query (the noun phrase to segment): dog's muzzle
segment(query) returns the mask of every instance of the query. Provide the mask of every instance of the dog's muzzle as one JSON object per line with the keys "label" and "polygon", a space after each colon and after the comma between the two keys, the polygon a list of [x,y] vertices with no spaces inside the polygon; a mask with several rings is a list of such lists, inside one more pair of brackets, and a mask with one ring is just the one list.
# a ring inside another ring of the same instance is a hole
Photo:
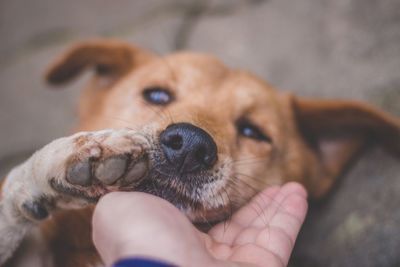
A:
{"label": "dog's muzzle", "polygon": [[194,173],[211,169],[217,161],[217,145],[211,136],[204,130],[189,123],[176,123],[168,126],[160,135],[160,143],[162,150],[169,165],[175,169],[175,171],[181,174]]}

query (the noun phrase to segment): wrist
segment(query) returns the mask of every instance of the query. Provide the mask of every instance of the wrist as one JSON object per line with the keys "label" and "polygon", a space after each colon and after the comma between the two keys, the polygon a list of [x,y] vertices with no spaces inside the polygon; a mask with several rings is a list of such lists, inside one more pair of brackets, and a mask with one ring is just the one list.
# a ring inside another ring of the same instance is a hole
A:
{"label": "wrist", "polygon": [[177,265],[174,265],[170,263],[164,262],[166,261],[157,260],[145,257],[134,257],[130,258],[120,259],[113,264],[113,267],[177,267]]}

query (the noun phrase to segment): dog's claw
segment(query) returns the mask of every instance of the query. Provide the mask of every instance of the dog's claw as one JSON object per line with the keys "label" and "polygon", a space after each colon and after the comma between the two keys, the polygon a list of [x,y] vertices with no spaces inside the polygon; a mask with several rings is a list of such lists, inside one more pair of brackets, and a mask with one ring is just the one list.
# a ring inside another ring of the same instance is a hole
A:
{"label": "dog's claw", "polygon": [[96,170],[95,174],[96,178],[100,180],[103,184],[110,185],[114,183],[126,172],[127,164],[129,159],[128,156],[124,155],[118,155],[120,156],[115,156],[107,159],[100,163]]}
{"label": "dog's claw", "polygon": [[68,167],[66,175],[66,180],[70,183],[74,185],[86,186],[90,186],[92,181],[91,180],[91,165],[89,159],[86,160],[81,162],[79,162],[75,163]]}

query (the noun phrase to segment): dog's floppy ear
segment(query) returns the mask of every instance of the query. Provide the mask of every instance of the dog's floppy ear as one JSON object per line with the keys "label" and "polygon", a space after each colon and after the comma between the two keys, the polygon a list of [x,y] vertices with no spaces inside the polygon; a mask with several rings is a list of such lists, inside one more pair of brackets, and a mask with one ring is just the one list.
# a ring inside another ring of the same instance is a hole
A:
{"label": "dog's floppy ear", "polygon": [[50,66],[46,74],[46,80],[51,84],[56,85],[63,84],[80,75],[85,69],[93,67],[95,70],[97,75],[104,77],[109,77],[112,79],[117,79],[131,70],[136,66],[147,61],[153,57],[153,55],[141,49],[135,47],[127,43],[113,40],[103,40],[99,39],[79,43],[73,46],[68,50]]}
{"label": "dog's floppy ear", "polygon": [[319,165],[320,171],[325,177],[323,184],[313,193],[317,196],[325,194],[333,182],[326,182],[334,180],[365,147],[370,144],[380,144],[396,156],[400,157],[400,120],[369,105],[362,103],[352,101],[332,100],[323,100],[305,99],[296,97],[292,97],[292,103],[296,122],[303,141],[311,151]]}

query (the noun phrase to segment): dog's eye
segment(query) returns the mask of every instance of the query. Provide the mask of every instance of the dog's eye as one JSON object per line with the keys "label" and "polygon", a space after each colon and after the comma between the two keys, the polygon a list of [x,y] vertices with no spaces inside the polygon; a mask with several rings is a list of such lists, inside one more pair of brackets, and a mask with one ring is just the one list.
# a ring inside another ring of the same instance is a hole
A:
{"label": "dog's eye", "polygon": [[237,129],[239,134],[245,137],[251,138],[260,141],[264,141],[270,143],[272,142],[272,139],[268,136],[263,133],[259,128],[248,121],[246,120],[239,120],[237,123]]}
{"label": "dog's eye", "polygon": [[144,90],[142,94],[143,94],[144,99],[148,102],[152,104],[159,105],[166,105],[170,103],[173,99],[173,96],[171,92],[167,89],[160,87],[149,87]]}

